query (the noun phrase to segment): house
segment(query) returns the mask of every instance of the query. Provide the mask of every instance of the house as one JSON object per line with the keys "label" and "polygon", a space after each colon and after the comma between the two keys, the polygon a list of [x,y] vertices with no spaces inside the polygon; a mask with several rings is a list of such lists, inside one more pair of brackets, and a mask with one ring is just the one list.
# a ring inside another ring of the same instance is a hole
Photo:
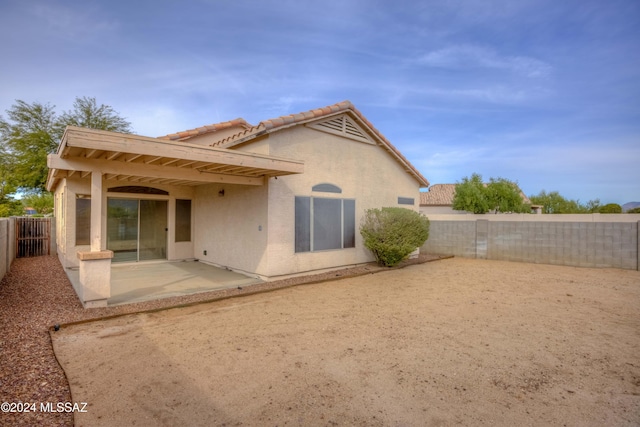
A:
{"label": "house", "polygon": [[[428,191],[420,193],[420,212],[427,216],[430,214],[466,214],[469,212],[453,210],[453,201],[455,194],[455,190],[456,184],[434,184],[429,187]],[[542,206],[536,205],[532,205],[528,197],[520,190],[520,193],[524,203],[531,205],[531,209],[532,213],[540,214],[542,211]]]}
{"label": "house", "polygon": [[56,153],[48,156],[49,173],[46,187],[55,194],[57,251],[64,268],[79,268],[79,283],[75,289],[86,308],[104,306],[110,295],[110,270],[112,263],[139,262],[150,260],[197,260],[266,280],[365,263],[374,259],[364,246],[358,230],[365,209],[389,206],[400,206],[419,211],[419,189],[430,185],[426,179],[348,100],[330,106],[263,121],[254,127],[241,118],[156,138],[74,127],[67,128]]}

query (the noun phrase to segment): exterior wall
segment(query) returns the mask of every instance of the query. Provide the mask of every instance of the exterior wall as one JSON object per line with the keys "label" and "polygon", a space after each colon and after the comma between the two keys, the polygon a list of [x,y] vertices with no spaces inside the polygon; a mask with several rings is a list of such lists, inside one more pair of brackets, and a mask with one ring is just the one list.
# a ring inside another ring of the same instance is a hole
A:
{"label": "exterior wall", "polygon": [[[267,139],[270,155],[306,161],[304,174],[269,179],[268,210],[268,245],[269,261],[265,276],[273,277],[352,265],[373,261],[373,256],[364,246],[359,230],[361,219],[366,209],[393,206],[408,207],[418,212],[419,202],[419,183],[411,176],[381,147],[314,130],[303,126],[298,126],[273,134]],[[356,209],[356,225],[355,248],[295,253],[295,196],[308,196],[328,198],[355,199]],[[312,185],[328,183],[341,187],[342,193],[311,192]],[[414,197],[415,205],[398,205],[398,197]]]}
{"label": "exterior wall", "polygon": [[[141,199],[168,200],[168,212],[167,259],[171,260],[190,259],[194,258],[193,247],[195,229],[193,209],[195,191],[192,187],[155,185],[151,186],[169,192],[169,196],[120,193],[108,193],[106,189],[129,184],[124,182],[104,181],[103,202],[105,209],[102,215],[102,223],[104,240],[102,249],[106,248],[106,199],[110,197]],[[58,256],[64,268],[79,268],[79,261],[77,257],[77,251],[90,251],[90,245],[76,245],[76,223],[75,219],[76,205],[76,199],[78,195],[91,196],[90,179],[71,178],[63,179],[54,191],[55,209],[55,237]],[[175,242],[175,200],[177,199],[192,199],[192,237],[191,242]]]}
{"label": "exterior wall", "polygon": [[605,267],[638,270],[640,249],[640,215],[623,214],[619,215],[524,215],[446,215],[429,217],[431,224],[429,240],[420,249],[426,252],[455,255],[465,257],[575,266],[584,267]]}
{"label": "exterior wall", "polygon": [[250,274],[264,275],[268,272],[267,243],[267,236],[269,232],[269,223],[267,217],[267,186],[251,186],[220,184],[198,186],[196,190],[194,207],[195,217],[195,227],[194,256],[200,260]]}

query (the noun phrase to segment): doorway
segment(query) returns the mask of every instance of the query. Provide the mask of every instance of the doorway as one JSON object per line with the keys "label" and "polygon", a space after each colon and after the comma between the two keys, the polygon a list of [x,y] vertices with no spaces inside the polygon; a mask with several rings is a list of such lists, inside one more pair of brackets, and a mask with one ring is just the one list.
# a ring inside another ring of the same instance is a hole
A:
{"label": "doorway", "polygon": [[167,200],[162,200],[108,198],[107,227],[107,249],[114,251],[113,262],[133,262],[160,259],[166,259],[167,237]]}

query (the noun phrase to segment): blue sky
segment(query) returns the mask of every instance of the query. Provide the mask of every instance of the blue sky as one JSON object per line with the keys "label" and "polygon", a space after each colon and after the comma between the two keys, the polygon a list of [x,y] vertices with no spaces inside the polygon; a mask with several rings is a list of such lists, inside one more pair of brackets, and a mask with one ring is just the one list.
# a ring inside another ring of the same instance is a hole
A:
{"label": "blue sky", "polygon": [[527,195],[556,190],[566,197],[584,202],[598,197],[602,203],[640,201],[640,2],[636,0],[401,1],[371,0],[310,1],[230,0],[170,1],[0,0],[0,113],[6,118],[6,110],[18,99],[54,104],[59,114],[71,108],[75,96],[90,96],[112,107],[131,122],[135,133],[156,136],[241,117],[252,123],[349,99],[432,183],[454,183],[477,171],[486,179],[502,177],[517,181]]}

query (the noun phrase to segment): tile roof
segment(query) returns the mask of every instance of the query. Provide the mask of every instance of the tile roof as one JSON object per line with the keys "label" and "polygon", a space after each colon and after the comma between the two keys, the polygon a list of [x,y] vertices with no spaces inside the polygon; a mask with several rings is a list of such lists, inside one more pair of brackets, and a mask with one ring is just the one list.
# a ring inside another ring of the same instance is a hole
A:
{"label": "tile roof", "polygon": [[455,184],[435,184],[429,187],[429,192],[420,192],[420,206],[449,206],[453,205],[453,200],[455,193]]}
{"label": "tile roof", "polygon": [[397,149],[393,144],[384,137],[362,114],[350,101],[346,100],[335,104],[299,113],[287,115],[263,121],[255,126],[246,128],[237,134],[227,137],[211,145],[222,148],[229,148],[235,145],[245,142],[262,135],[287,128],[291,126],[311,121],[345,112],[350,114],[358,121],[362,124],[380,141],[382,146],[390,152],[404,167],[409,172],[424,186],[428,186],[429,182]]}
{"label": "tile roof", "polygon": [[178,140],[182,141],[187,140],[196,136],[200,136],[205,134],[236,127],[247,129],[251,128],[251,125],[242,118],[238,118],[233,120],[214,124],[207,125],[193,129],[183,131],[160,137],[157,139],[172,140]]}

